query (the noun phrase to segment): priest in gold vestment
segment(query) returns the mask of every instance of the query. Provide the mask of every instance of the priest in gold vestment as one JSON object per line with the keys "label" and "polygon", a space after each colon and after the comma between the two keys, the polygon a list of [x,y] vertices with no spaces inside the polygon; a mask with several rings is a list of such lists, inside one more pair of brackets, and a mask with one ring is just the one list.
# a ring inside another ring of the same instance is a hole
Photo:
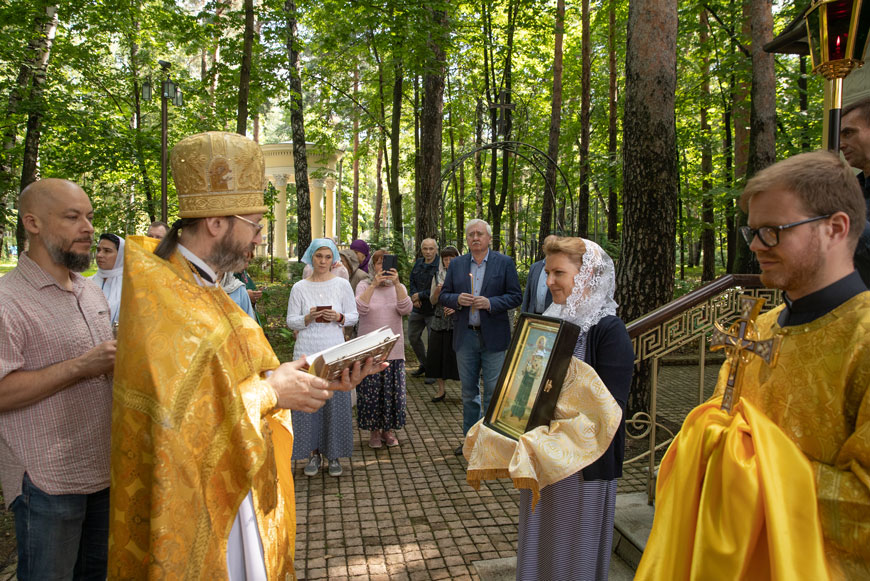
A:
{"label": "priest in gold vestment", "polygon": [[851,262],[855,246],[865,224],[863,196],[850,170],[830,151],[796,155],[761,171],[747,183],[740,205],[749,212],[748,225],[741,230],[761,266],[763,284],[784,290],[784,304],[761,316],[757,323],[757,339],[780,337],[778,360],[772,367],[754,355],[742,358],[743,376],[732,415],[718,408],[733,359],[723,366],[714,398],[693,411],[663,460],[659,473],[655,522],[636,579],[870,579],[870,301],[870,295]]}
{"label": "priest in gold vestment", "polygon": [[231,300],[218,284],[223,273],[243,270],[260,238],[265,180],[263,156],[258,145],[238,134],[212,132],[185,138],[174,147],[171,158],[181,217],[161,241],[132,236],[127,247],[114,391],[111,458],[112,463],[109,568],[109,579],[293,579],[295,516],[291,467],[292,435],[290,408],[312,412],[320,408],[336,389],[350,390],[365,374],[382,370],[370,362],[330,384],[303,371],[304,361],[280,364],[259,326]]}

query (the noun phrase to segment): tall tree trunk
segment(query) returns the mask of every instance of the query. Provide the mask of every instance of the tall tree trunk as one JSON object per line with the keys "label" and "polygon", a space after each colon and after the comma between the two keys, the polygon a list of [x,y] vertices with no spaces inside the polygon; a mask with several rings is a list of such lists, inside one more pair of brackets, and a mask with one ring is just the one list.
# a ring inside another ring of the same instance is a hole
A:
{"label": "tall tree trunk", "polygon": [[[463,244],[465,240],[464,234],[465,226],[465,189],[466,181],[464,171],[464,164],[459,167],[459,188],[456,194],[455,206],[456,208],[456,222],[457,226],[456,235],[456,247],[461,255],[463,251]],[[462,141],[459,146],[463,146]]]}
{"label": "tall tree trunk", "polygon": [[142,181],[142,186],[146,201],[146,211],[149,221],[153,222],[156,218],[157,209],[153,197],[151,180],[148,173],[146,162],[147,156],[145,150],[142,124],[139,77],[139,52],[138,37],[140,29],[138,2],[135,9],[130,11],[131,22],[133,34],[130,40],[130,63],[132,80],[132,92],[134,107],[134,115],[135,149],[136,161]]}
{"label": "tall tree trunk", "polygon": [[[775,162],[776,103],[775,105],[776,85],[773,55],[764,51],[763,46],[773,38],[773,29],[772,5],[770,0],[750,0],[750,11],[752,70],[749,146],[746,174],[747,179]],[[738,246],[736,271],[741,272],[758,272],[758,266],[748,246],[743,244]],[[741,210],[738,227],[745,223],[747,217]]]}
{"label": "tall tree trunk", "polygon": [[[415,224],[419,215],[420,196],[422,175],[421,162],[422,164],[421,153],[420,135],[421,115],[420,92],[420,76],[415,74],[413,79],[414,99],[413,115],[414,119],[414,187],[413,199],[415,203],[414,206]],[[419,243],[416,247],[419,256]]]}
{"label": "tall tree trunk", "polygon": [[589,197],[589,175],[590,110],[591,94],[591,42],[589,4],[589,0],[582,0],[582,38],[581,107],[580,123],[581,127],[580,144],[580,179],[580,185],[578,205],[578,232],[581,237],[588,237]]}
{"label": "tall tree trunk", "polygon": [[[38,163],[41,132],[41,124],[45,106],[44,99],[44,93],[47,76],[47,71],[58,23],[57,9],[50,11],[50,19],[44,27],[45,35],[40,49],[39,58],[35,61],[37,65],[32,74],[30,96],[30,108],[26,128],[20,185],[19,192],[38,179]],[[24,228],[19,216],[16,232],[16,236],[19,254],[25,246],[26,238]]]}
{"label": "tall tree trunk", "polygon": [[[236,132],[242,135],[246,135],[248,114],[248,100],[249,96],[254,32],[254,9],[253,0],[244,0],[245,24],[244,32],[242,61],[240,71],[240,75]],[[294,16],[295,14],[295,4],[294,6]]]}
{"label": "tall tree trunk", "polygon": [[395,241],[402,242],[403,238],[403,225],[401,199],[399,184],[401,113],[404,68],[401,60],[397,59],[394,63],[393,93],[391,119],[391,142],[388,187],[393,232]]}
{"label": "tall tree trunk", "polygon": [[804,121],[800,131],[800,145],[801,151],[810,151],[810,132],[807,123],[809,118],[808,114],[807,60],[805,55],[799,56],[799,76],[797,85],[799,94],[799,109],[801,113],[801,117]]}
{"label": "tall tree trunk", "polygon": [[[32,98],[28,90],[33,78],[34,71],[44,66],[47,61],[57,22],[57,5],[46,3],[43,8],[36,14],[33,25],[33,34],[29,41],[25,59],[21,64],[16,82],[11,89],[8,98],[2,138],[3,144],[0,153],[0,241],[4,238],[6,231],[6,214],[10,198],[17,198],[20,182],[16,177],[13,169],[14,165],[12,158],[17,139],[19,125],[16,121],[21,103]],[[24,247],[19,238],[18,245],[19,254],[23,251]],[[22,235],[24,230],[19,227]]]}
{"label": "tall tree trunk", "polygon": [[[516,18],[518,11],[517,0],[510,0],[508,4],[508,14],[506,52],[503,74],[504,87],[503,96],[501,100],[501,110],[503,122],[503,141],[510,141],[512,130],[512,61]],[[501,227],[502,217],[510,184],[510,165],[511,154],[507,149],[503,149],[501,163],[501,189],[497,201],[495,197],[495,188],[491,186],[490,191],[489,208],[493,233],[492,240],[492,249],[501,250]],[[495,181],[495,171],[493,177]]]}
{"label": "tall tree trunk", "polygon": [[619,207],[617,199],[617,186],[616,188],[618,166],[617,135],[618,128],[617,75],[616,30],[616,4],[618,0],[610,0],[608,9],[609,15],[608,47],[609,59],[608,134],[609,179],[608,184],[608,238],[612,243],[616,243],[618,236],[618,229]]}
{"label": "tall tree trunk", "polygon": [[[355,107],[353,115],[353,195],[352,230],[352,240],[359,239],[359,179],[360,175],[359,158],[359,109]],[[359,65],[354,70],[354,83],[353,87],[354,101],[357,102],[359,83]]]}
{"label": "tall tree trunk", "polygon": [[[474,156],[475,205],[475,217],[480,218],[483,214],[483,185],[482,181],[483,169],[482,151],[480,149],[483,144],[483,122],[484,110],[482,100],[478,96],[475,113],[476,117],[475,130],[475,147],[477,151]],[[461,248],[461,240],[464,239],[464,227],[457,231],[460,246]]]}
{"label": "tall tree trunk", "polygon": [[[730,76],[729,91],[724,100],[723,125],[724,138],[723,151],[725,168],[723,182],[726,190],[730,190],[734,182],[734,159],[732,119],[733,119],[735,87],[735,76],[732,72]],[[730,195],[726,192],[724,199],[724,205],[727,251],[725,265],[727,274],[733,273],[736,250],[735,244],[739,243],[736,238],[735,215],[735,205]]]}
{"label": "tall tree trunk", "polygon": [[382,170],[384,157],[385,143],[385,137],[381,135],[376,166],[376,194],[375,205],[374,228],[374,238],[380,243],[383,200],[383,185]]}
{"label": "tall tree trunk", "polygon": [[421,120],[421,163],[420,194],[417,201],[416,248],[420,248],[423,239],[437,236],[441,195],[440,185],[442,137],[442,120],[446,65],[443,44],[446,36],[447,16],[444,11],[430,11],[433,25],[430,29],[432,33],[427,44],[431,52],[423,79],[424,89]]}
{"label": "tall tree trunk", "polygon": [[289,62],[290,76],[290,109],[292,133],[294,162],[294,174],[297,202],[297,256],[300,261],[312,240],[311,222],[311,205],[308,179],[307,158],[304,123],[302,91],[299,60],[299,53],[297,37],[297,14],[294,0],[285,0],[284,9],[287,20],[287,35],[286,39]]}
{"label": "tall tree trunk", "polygon": [[[616,276],[617,298],[623,320],[630,321],[671,300],[673,295],[678,177],[675,118],[677,6],[676,0],[630,0],[627,28],[626,81],[623,151],[623,190],[624,216],[621,258],[618,263]],[[633,386],[629,400],[629,415],[649,405],[649,387],[641,373]]]}
{"label": "tall tree trunk", "polygon": [[700,42],[703,53],[701,59],[701,95],[700,124],[702,144],[701,151],[702,197],[702,226],[701,243],[703,255],[702,281],[711,281],[715,276],[715,231],[712,186],[711,178],[713,170],[712,153],[712,147],[707,105],[710,99],[709,74],[709,57],[707,53],[708,33],[708,22],[707,11],[702,8],[700,12]]}
{"label": "tall tree trunk", "polygon": [[553,78],[551,105],[551,113],[548,143],[548,155],[553,161],[547,167],[538,238],[538,249],[536,260],[543,258],[542,243],[543,239],[552,232],[551,227],[553,210],[556,206],[556,165],[558,161],[559,142],[561,119],[562,91],[563,56],[563,43],[565,8],[564,0],[557,0],[554,41]]}

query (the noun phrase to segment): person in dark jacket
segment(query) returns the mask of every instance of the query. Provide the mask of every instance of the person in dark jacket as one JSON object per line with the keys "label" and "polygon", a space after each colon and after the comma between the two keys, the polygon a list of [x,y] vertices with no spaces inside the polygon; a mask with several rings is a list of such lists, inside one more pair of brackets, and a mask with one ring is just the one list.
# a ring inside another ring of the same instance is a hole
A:
{"label": "person in dark jacket", "polygon": [[412,269],[410,277],[409,292],[412,300],[413,308],[408,320],[408,340],[419,362],[419,368],[410,375],[417,377],[425,375],[426,350],[422,336],[434,313],[434,309],[429,299],[431,283],[438,266],[438,245],[434,239],[428,238],[421,241],[421,257],[417,259]]}

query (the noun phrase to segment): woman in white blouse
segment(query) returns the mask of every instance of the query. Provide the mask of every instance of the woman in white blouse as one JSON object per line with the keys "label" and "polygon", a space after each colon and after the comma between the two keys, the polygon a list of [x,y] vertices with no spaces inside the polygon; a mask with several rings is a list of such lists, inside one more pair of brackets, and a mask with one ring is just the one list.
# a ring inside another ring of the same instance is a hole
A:
{"label": "woman in white blouse", "polygon": [[[330,268],[339,258],[338,250],[330,239],[320,238],[312,241],[302,260],[314,270],[310,276],[294,284],[290,294],[286,321],[289,328],[297,332],[293,358],[296,359],[342,343],[344,339],[343,326],[353,327],[358,320],[354,294],[348,281],[330,272]],[[318,474],[324,455],[328,462],[328,473],[332,476],[340,476],[343,470],[338,458],[351,456],[353,445],[353,430],[350,392],[336,391],[323,408],[314,413],[292,411],[294,433],[293,460],[308,459],[304,472],[308,477]]]}

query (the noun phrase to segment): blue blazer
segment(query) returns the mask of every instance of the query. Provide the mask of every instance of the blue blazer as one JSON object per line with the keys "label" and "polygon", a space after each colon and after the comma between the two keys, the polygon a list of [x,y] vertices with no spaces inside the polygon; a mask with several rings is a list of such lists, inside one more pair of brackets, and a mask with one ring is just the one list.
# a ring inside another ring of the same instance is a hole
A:
{"label": "blue blazer", "polygon": [[[537,314],[537,288],[539,277],[542,273],[544,266],[544,259],[533,263],[530,269],[524,294],[521,308],[521,312],[528,313]],[[548,287],[546,294],[544,304],[541,313],[552,303],[552,295]]]}
{"label": "blue blazer", "polygon": [[[491,307],[489,311],[480,310],[480,324],[483,343],[485,351],[505,351],[509,347],[511,331],[508,311],[520,305],[522,300],[522,291],[515,265],[512,259],[500,253],[490,249],[480,295],[489,298]],[[451,260],[439,298],[439,304],[457,310],[454,315],[453,348],[457,351],[472,331],[468,329],[470,308],[458,305],[458,297],[462,292],[471,293],[471,280],[469,276],[472,257],[469,253]]]}

